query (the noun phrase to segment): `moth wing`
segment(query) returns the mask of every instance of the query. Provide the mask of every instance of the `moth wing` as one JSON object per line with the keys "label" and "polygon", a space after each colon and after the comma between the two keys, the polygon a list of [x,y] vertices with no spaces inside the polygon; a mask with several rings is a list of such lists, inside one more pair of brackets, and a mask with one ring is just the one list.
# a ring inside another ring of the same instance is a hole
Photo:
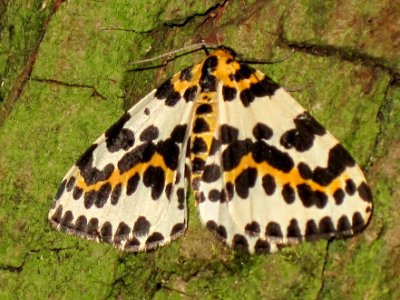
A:
{"label": "moth wing", "polygon": [[214,138],[219,141],[220,147],[207,158],[206,165],[197,195],[198,209],[202,223],[230,246],[237,248],[244,248],[251,252],[272,252],[285,245],[307,240],[351,235],[362,230],[370,218],[372,207],[371,194],[362,172],[345,149],[283,89],[257,70],[255,76],[257,80],[245,79],[241,81],[242,86],[250,86],[245,91],[236,86],[235,98],[229,101],[224,101],[224,87],[219,83],[217,96],[218,110],[217,131]]}
{"label": "moth wing", "polygon": [[187,226],[187,212],[186,201],[187,185],[184,178],[186,149],[192,115],[192,102],[185,101],[182,96],[186,87],[182,87],[182,93],[174,90],[174,83],[179,77],[179,73],[146,96],[100,137],[80,158],[63,179],[48,215],[49,219],[55,228],[89,239],[111,243],[122,250],[131,251],[149,250],[165,244],[183,234]]}

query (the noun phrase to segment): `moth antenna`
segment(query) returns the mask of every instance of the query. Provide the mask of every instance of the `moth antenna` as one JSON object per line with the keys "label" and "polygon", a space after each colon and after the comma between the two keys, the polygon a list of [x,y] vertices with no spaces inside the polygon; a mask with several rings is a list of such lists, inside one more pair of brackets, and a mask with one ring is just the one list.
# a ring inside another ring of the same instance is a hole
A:
{"label": "moth antenna", "polygon": [[190,50],[197,51],[201,49],[216,48],[216,46],[211,44],[208,44],[204,42],[200,42],[202,43],[198,43],[183,47],[154,57],[146,59],[138,60],[130,63],[133,64],[140,64],[150,62],[179,53],[180,52]]}
{"label": "moth antenna", "polygon": [[282,58],[276,59],[278,60],[269,61],[253,59],[238,59],[237,61],[242,63],[253,64],[271,64],[280,63],[287,60],[288,59],[293,56],[293,52],[295,51],[290,51],[292,52]]}

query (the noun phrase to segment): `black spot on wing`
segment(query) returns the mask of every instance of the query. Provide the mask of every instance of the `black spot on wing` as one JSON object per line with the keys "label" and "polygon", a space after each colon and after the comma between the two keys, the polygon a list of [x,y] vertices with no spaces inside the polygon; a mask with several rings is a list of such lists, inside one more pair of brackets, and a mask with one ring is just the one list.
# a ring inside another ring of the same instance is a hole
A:
{"label": "black spot on wing", "polygon": [[217,237],[223,240],[226,240],[227,236],[227,232],[225,227],[222,225],[216,225],[218,224],[214,221],[211,220],[206,223],[206,228],[213,232]]}
{"label": "black spot on wing", "polygon": [[206,201],[206,200],[205,196],[203,192],[199,192],[197,195],[196,200],[199,202],[197,203],[202,203]]}
{"label": "black spot on wing", "polygon": [[245,89],[240,92],[240,99],[244,107],[248,107],[255,99],[255,95],[253,94],[249,88]]}
{"label": "black spot on wing", "polygon": [[344,191],[340,188],[339,188],[334,192],[333,196],[335,200],[336,205],[340,205],[342,204],[345,197],[345,195]]}
{"label": "black spot on wing", "polygon": [[85,181],[87,185],[92,185],[100,181],[105,181],[110,177],[114,170],[113,164],[108,164],[101,170],[97,169],[97,168],[92,166],[93,164],[93,151],[97,148],[97,144],[93,144],[78,160],[75,165],[79,168],[81,174]]}
{"label": "black spot on wing", "polygon": [[249,153],[251,150],[253,145],[250,139],[245,139],[247,140],[239,140],[235,141],[228,145],[224,151],[222,153],[222,162],[223,170],[225,171],[229,171],[237,167],[241,161],[242,157]]}
{"label": "black spot on wing", "polygon": [[292,148],[294,147],[297,151],[302,152],[309,150],[313,146],[314,140],[316,135],[322,136],[326,133],[325,129],[311,116],[306,112],[304,112],[296,117],[294,120],[295,125],[295,129],[289,130],[282,135],[280,141],[281,145],[288,149]]}
{"label": "black spot on wing", "polygon": [[173,186],[172,183],[168,183],[165,188],[165,192],[168,199],[170,200],[171,194],[172,194],[172,190]]}
{"label": "black spot on wing", "polygon": [[348,231],[352,229],[352,226],[347,216],[344,215],[340,217],[337,223],[337,230],[341,232]]}
{"label": "black spot on wing", "polygon": [[223,203],[227,202],[229,199],[228,200],[228,195],[225,189],[222,189],[221,193],[221,197],[220,202]]}
{"label": "black spot on wing", "polygon": [[254,187],[257,177],[257,169],[253,168],[248,168],[244,170],[236,177],[235,182],[235,188],[237,195],[243,199],[247,198],[249,194],[249,189],[253,187]]}
{"label": "black spot on wing", "polygon": [[209,124],[207,123],[205,119],[201,118],[197,118],[195,121],[193,128],[193,133],[200,133],[209,132],[210,130]]}
{"label": "black spot on wing", "polygon": [[210,156],[213,155],[220,149],[221,145],[221,141],[216,139],[213,137],[212,139],[210,148],[209,153]]}
{"label": "black spot on wing", "polygon": [[317,183],[323,186],[327,186],[336,178],[348,167],[353,167],[355,164],[355,162],[348,152],[344,149],[342,145],[338,144],[329,150],[328,164],[326,168],[318,167],[314,169],[313,174],[313,180]]}
{"label": "black spot on wing", "polygon": [[329,217],[325,217],[320,220],[318,228],[319,228],[319,233],[322,234],[331,234],[335,232],[335,228],[331,218]]}
{"label": "black spot on wing", "polygon": [[214,182],[215,181],[219,179],[221,175],[221,171],[220,167],[216,164],[212,164],[205,166],[202,177],[202,180],[208,183]]}
{"label": "black spot on wing", "polygon": [[192,79],[192,67],[193,66],[189,67],[181,71],[179,78],[180,80],[185,81],[191,81]]}
{"label": "black spot on wing", "polygon": [[60,221],[60,225],[65,228],[73,228],[73,226],[72,222],[74,218],[73,213],[69,210],[65,212],[63,217],[62,217]]}
{"label": "black spot on wing", "polygon": [[311,219],[309,220],[308,220],[306,224],[305,237],[307,241],[309,241],[316,240],[319,233],[319,230],[317,226],[315,221]]}
{"label": "black spot on wing", "polygon": [[345,189],[347,194],[352,195],[354,195],[356,191],[356,186],[353,180],[351,179],[347,179],[346,182]]}
{"label": "black spot on wing", "polygon": [[94,204],[97,208],[102,208],[107,201],[111,191],[111,183],[107,182],[101,186],[98,190],[92,190],[85,192],[84,197],[84,205],[86,209],[90,209]]}
{"label": "black spot on wing", "polygon": [[187,125],[183,124],[181,125],[176,125],[173,130],[171,134],[171,140],[172,140],[177,143],[182,143],[184,139],[186,133]]}
{"label": "black spot on wing", "polygon": [[127,196],[129,196],[133,194],[136,190],[140,179],[140,176],[136,173],[135,173],[128,179],[126,188],[126,192]]}
{"label": "black spot on wing", "polygon": [[287,183],[283,186],[282,191],[282,196],[286,203],[288,204],[292,204],[295,200],[295,192],[294,190],[289,183]]}
{"label": "black spot on wing", "polygon": [[231,101],[235,99],[237,95],[237,89],[232,87],[226,86],[224,85],[222,89],[222,92],[224,101]]}
{"label": "black spot on wing", "polygon": [[108,182],[107,182],[103,184],[97,192],[95,203],[94,203],[97,208],[102,208],[105,204],[106,203],[109,196],[112,188],[110,183]]}
{"label": "black spot on wing", "polygon": [[227,199],[227,200],[231,201],[234,195],[234,187],[233,183],[229,182],[227,182],[225,188]]}
{"label": "black spot on wing", "polygon": [[133,229],[133,234],[136,236],[143,236],[148,234],[149,233],[151,224],[150,223],[144,216],[140,216],[136,221],[134,224]]}
{"label": "black spot on wing", "polygon": [[255,73],[255,69],[246,64],[242,63],[240,63],[240,68],[236,71],[234,75],[234,79],[235,81],[239,81],[243,80],[248,79]]}
{"label": "black spot on wing", "polygon": [[260,231],[260,226],[258,222],[254,221],[250,223],[249,223],[245,226],[245,230],[246,234],[250,235],[251,236],[257,236],[259,235],[261,230]]}
{"label": "black spot on wing", "polygon": [[66,188],[68,192],[72,191],[73,187],[74,188],[76,181],[76,180],[74,176],[73,176],[71,177],[70,177],[67,183]]}
{"label": "black spot on wing", "polygon": [[204,104],[199,105],[196,110],[196,114],[208,114],[213,112],[213,109],[211,105],[206,103],[202,103]]}
{"label": "black spot on wing", "polygon": [[271,138],[273,134],[273,130],[268,126],[265,124],[261,123],[257,123],[254,127],[252,132],[255,139],[259,140],[263,139],[267,140]]}
{"label": "black spot on wing", "polygon": [[185,195],[184,190],[183,188],[179,188],[176,193],[177,195],[178,204],[178,208],[179,210],[183,210],[185,207]]}
{"label": "black spot on wing", "polygon": [[131,230],[130,228],[126,223],[122,222],[118,225],[118,226],[116,231],[114,235],[114,242],[115,244],[119,244],[123,241],[128,239]]}
{"label": "black spot on wing", "polygon": [[266,230],[265,234],[267,237],[282,238],[283,238],[283,234],[281,228],[281,227],[278,223],[274,222],[269,222],[267,226],[266,225]]}
{"label": "black spot on wing", "polygon": [[164,190],[165,180],[165,175],[164,170],[160,167],[149,166],[146,170],[143,175],[143,182],[146,187],[150,187],[151,189],[151,195],[153,200],[158,200]]}
{"label": "black spot on wing", "polygon": [[96,144],[92,144],[81,156],[78,160],[75,165],[80,169],[84,169],[90,167],[91,167],[93,160],[93,153],[95,149],[96,149],[98,145]]}
{"label": "black spot on wing", "polygon": [[274,194],[276,187],[276,185],[274,177],[268,174],[266,174],[262,179],[262,186],[266,194],[266,195],[270,196]]}
{"label": "black spot on wing", "polygon": [[212,191],[211,189],[208,195],[208,199],[212,202],[216,202],[221,201],[221,193],[220,191],[216,189],[212,189]]}
{"label": "black spot on wing", "polygon": [[311,179],[313,174],[311,169],[306,163],[300,162],[297,167],[300,175],[302,178],[306,180]]}
{"label": "black spot on wing", "polygon": [[83,189],[80,188],[76,186],[75,187],[72,194],[73,198],[73,199],[77,200],[81,197],[83,193]]}
{"label": "black spot on wing", "polygon": [[308,208],[314,205],[319,208],[322,209],[327,205],[328,199],[327,195],[322,191],[317,190],[313,191],[311,187],[307,184],[306,183],[302,183],[302,184],[297,185],[297,190],[299,197],[302,202],[304,206]]}
{"label": "black spot on wing", "polygon": [[181,232],[183,232],[186,228],[185,224],[181,223],[178,223],[174,225],[171,231],[170,235],[173,237]]}
{"label": "black spot on wing", "polygon": [[110,222],[105,222],[102,226],[100,230],[100,234],[101,238],[104,242],[111,243],[112,235],[112,226]]}
{"label": "black spot on wing", "polygon": [[137,251],[139,246],[140,246],[140,241],[136,238],[134,237],[130,239],[125,243],[124,249],[127,251]]}
{"label": "black spot on wing", "polygon": [[128,171],[140,163],[147,162],[152,158],[156,151],[156,147],[154,143],[150,142],[146,142],[142,144],[141,144],[125,154],[119,161],[117,165],[118,165],[118,168],[122,174]]}
{"label": "black spot on wing", "polygon": [[155,97],[160,100],[166,99],[166,98],[174,92],[174,89],[170,79],[169,79],[159,86],[155,94]]}
{"label": "black spot on wing", "polygon": [[91,218],[88,223],[86,229],[86,233],[90,236],[96,236],[96,238],[99,234],[98,229],[99,231],[99,220],[96,218]]}
{"label": "black spot on wing", "polygon": [[206,152],[208,149],[207,150],[207,145],[203,138],[201,137],[195,137],[191,151],[192,153],[197,154]]}
{"label": "black spot on wing", "polygon": [[170,79],[166,81],[156,90],[155,97],[160,100],[164,100],[165,98],[165,104],[168,106],[173,106],[178,103],[179,99],[180,101],[181,96],[178,92],[174,90],[174,87]]}
{"label": "black spot on wing", "polygon": [[178,163],[180,153],[180,149],[177,144],[183,141],[186,131],[186,125],[177,125],[172,132],[171,137],[164,140],[159,140],[156,145],[150,140],[158,136],[158,129],[153,126],[148,127],[142,134],[141,138],[146,141],[125,154],[118,162],[118,168],[122,174],[130,170],[138,164],[148,162],[153,157],[156,152],[162,156],[167,167],[172,170],[176,170]]}
{"label": "black spot on wing", "polygon": [[211,92],[216,91],[216,87],[217,81],[216,77],[211,74],[216,70],[218,63],[218,58],[215,56],[209,56],[204,62],[202,67],[200,80],[199,81],[201,92]]}
{"label": "black spot on wing", "polygon": [[81,169],[81,174],[85,181],[88,185],[92,185],[98,182],[102,181],[106,181],[111,176],[114,171],[114,165],[110,163],[105,166],[102,170],[100,170],[94,167],[92,168]]}
{"label": "black spot on wing", "polygon": [[270,96],[274,95],[275,91],[281,87],[271,79],[269,77],[265,76],[263,79],[257,82],[252,84],[250,88],[251,93],[257,97],[261,97]]}
{"label": "black spot on wing", "polygon": [[84,206],[86,209],[90,209],[93,205],[96,199],[97,195],[97,191],[96,191],[92,190],[94,191],[89,191],[85,192],[84,197]]}
{"label": "black spot on wing", "polygon": [[299,197],[302,202],[304,206],[308,208],[315,204],[315,200],[313,191],[309,185],[305,183],[303,183],[298,185],[297,186],[297,190]]}
{"label": "black spot on wing", "polygon": [[372,202],[372,194],[370,189],[366,183],[364,182],[362,182],[357,189],[358,193],[361,198],[362,199],[367,202]]}
{"label": "black spot on wing", "polygon": [[298,223],[296,219],[292,219],[287,229],[287,237],[290,238],[301,238],[301,232]]}
{"label": "black spot on wing", "polygon": [[220,126],[220,139],[223,145],[224,144],[229,144],[233,142],[238,140],[239,135],[239,131],[237,128],[224,124]]}
{"label": "black spot on wing", "polygon": [[202,76],[200,83],[201,91],[202,92],[215,92],[216,90],[217,82],[217,78],[213,75],[208,74],[207,76]]}
{"label": "black spot on wing", "polygon": [[141,132],[139,139],[143,142],[148,142],[157,139],[159,135],[159,129],[153,125],[150,125]]}
{"label": "black spot on wing", "polygon": [[[254,83],[250,84],[249,88],[242,90],[239,96],[242,103],[246,108],[254,101],[256,97],[260,97],[269,96],[273,95],[280,86],[266,76],[264,78]],[[240,69],[237,70],[232,79],[236,81],[247,80],[255,73],[254,69],[245,64],[240,64]],[[224,100],[226,101],[230,101],[229,93],[225,93],[227,94],[226,100],[224,94]]]}
{"label": "black spot on wing", "polygon": [[59,186],[58,189],[54,198],[55,200],[59,200],[61,196],[64,192],[66,185],[67,181],[65,178]]}
{"label": "black spot on wing", "polygon": [[194,101],[195,98],[197,94],[198,87],[197,86],[193,86],[186,89],[183,96],[186,102],[189,102]]}
{"label": "black spot on wing", "polygon": [[121,197],[122,185],[121,183],[118,183],[114,188],[111,194],[111,204],[114,205],[118,204],[120,197]]}
{"label": "black spot on wing", "polygon": [[353,231],[354,233],[358,233],[362,231],[362,230],[365,226],[365,221],[362,216],[359,212],[355,212],[353,215],[352,219],[352,223]]}
{"label": "black spot on wing", "polygon": [[75,223],[74,229],[79,232],[83,232],[82,233],[86,232],[87,224],[87,218],[85,216],[81,215],[82,216],[79,216]]}
{"label": "black spot on wing", "polygon": [[169,96],[168,96],[166,100],[165,99],[165,104],[168,106],[174,106],[178,103],[181,98],[181,96],[179,92],[175,91]]}
{"label": "black spot on wing", "polygon": [[157,232],[154,232],[148,237],[145,243],[148,246],[152,246],[152,244],[157,244],[161,243],[164,239],[164,237],[161,233]]}
{"label": "black spot on wing", "polygon": [[310,134],[317,135],[321,136],[325,134],[326,132],[325,128],[321,125],[310,115],[306,112],[303,113],[296,117],[294,121],[296,125],[296,128],[301,132],[307,132]]}
{"label": "black spot on wing", "polygon": [[270,253],[271,249],[271,247],[268,241],[262,240],[263,239],[258,239],[254,247],[255,253],[259,254],[266,253]]}
{"label": "black spot on wing", "polygon": [[159,141],[157,145],[157,152],[162,156],[167,167],[172,170],[176,170],[178,166],[179,156],[180,152],[180,148],[178,146],[171,138],[168,139],[164,141]]}
{"label": "black spot on wing", "polygon": [[252,149],[252,154],[253,158],[257,163],[266,162],[273,167],[285,173],[290,172],[294,166],[294,162],[292,158],[286,153],[281,151],[275,147],[268,144],[261,140],[254,142]]}
{"label": "black spot on wing", "polygon": [[315,204],[318,207],[316,208],[323,209],[327,205],[328,201],[328,197],[325,192],[319,191],[315,191],[314,194],[316,199]]}
{"label": "black spot on wing", "polygon": [[235,234],[232,240],[232,248],[236,250],[237,249],[243,251],[248,251],[248,247],[249,247],[247,239],[244,236],[240,234]]}
{"label": "black spot on wing", "polygon": [[203,159],[199,157],[195,157],[192,161],[192,172],[195,173],[199,173],[203,171],[205,167],[206,163],[207,162]]}
{"label": "black spot on wing", "polygon": [[105,132],[105,140],[106,146],[108,151],[112,152],[116,152],[122,149],[126,151],[127,150],[134,145],[135,140],[135,136],[133,132],[129,129],[124,127],[125,123],[130,120],[131,117],[129,113],[125,113],[118,121]]}

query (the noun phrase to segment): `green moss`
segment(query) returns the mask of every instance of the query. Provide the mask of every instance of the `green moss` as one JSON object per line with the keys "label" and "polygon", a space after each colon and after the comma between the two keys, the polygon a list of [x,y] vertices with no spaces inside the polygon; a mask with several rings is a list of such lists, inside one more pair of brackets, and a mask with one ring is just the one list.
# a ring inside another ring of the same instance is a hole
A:
{"label": "green moss", "polygon": [[338,243],[339,247],[332,247],[330,248],[343,258],[340,262],[336,257],[331,257],[326,267],[326,278],[324,288],[321,295],[324,299],[336,299],[340,298],[353,299],[362,299],[366,294],[373,299],[386,299],[388,291],[385,282],[385,273],[383,269],[386,262],[384,258],[386,254],[384,246],[382,242],[375,242],[369,245],[361,244],[354,248],[347,249],[342,243]]}
{"label": "green moss", "polygon": [[396,72],[399,72],[400,58],[396,49],[395,42],[391,27],[398,14],[398,7],[388,2],[371,2],[367,3],[356,0],[343,2],[339,5],[335,5],[336,1],[297,1],[291,5],[288,11],[288,16],[283,22],[284,36],[288,42],[301,48],[328,53],[332,53],[336,52],[345,57],[360,57],[386,67]]}
{"label": "green moss", "polygon": [[7,98],[16,80],[22,71],[26,61],[31,54],[43,30],[45,20],[49,15],[52,7],[52,3],[47,3],[47,7],[41,8],[43,1],[39,0],[31,0],[27,1],[6,1],[3,3],[5,11],[1,18],[0,55],[0,107],[1,107],[3,100]]}
{"label": "green moss", "polygon": [[174,2],[168,2],[165,8],[162,12],[160,18],[168,25],[181,25],[188,21],[193,16],[200,15],[204,15],[211,7],[215,7],[221,4],[221,1],[217,0],[206,0],[201,2],[194,0],[179,0]]}

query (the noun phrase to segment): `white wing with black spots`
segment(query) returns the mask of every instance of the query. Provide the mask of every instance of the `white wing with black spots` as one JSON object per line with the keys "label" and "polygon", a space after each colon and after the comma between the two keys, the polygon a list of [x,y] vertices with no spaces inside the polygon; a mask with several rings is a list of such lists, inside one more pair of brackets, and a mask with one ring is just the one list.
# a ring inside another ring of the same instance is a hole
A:
{"label": "white wing with black spots", "polygon": [[[219,141],[219,148],[208,156],[198,188],[197,200],[200,217],[204,225],[213,231],[231,247],[245,249],[251,252],[272,252],[285,245],[307,240],[337,236],[346,236],[361,231],[369,220],[372,206],[370,193],[363,174],[346,150],[285,91],[260,72],[250,69],[253,77],[240,79],[240,75],[229,76],[237,79],[233,100],[224,94],[224,82],[219,82],[215,102],[218,103],[215,139]],[[263,89],[254,91],[251,87],[262,81]],[[240,91],[240,85],[248,86],[247,92]]]}
{"label": "white wing with black spots", "polygon": [[[170,79],[158,89],[153,91],[137,104],[99,138],[82,156],[66,175],[60,186],[49,214],[50,221],[58,229],[94,240],[108,242],[123,250],[130,251],[149,250],[169,242],[185,232],[187,225],[187,211],[186,202],[187,184],[184,177],[186,149],[192,115],[193,101],[188,101],[175,89]],[[196,91],[192,97],[196,97]]]}

